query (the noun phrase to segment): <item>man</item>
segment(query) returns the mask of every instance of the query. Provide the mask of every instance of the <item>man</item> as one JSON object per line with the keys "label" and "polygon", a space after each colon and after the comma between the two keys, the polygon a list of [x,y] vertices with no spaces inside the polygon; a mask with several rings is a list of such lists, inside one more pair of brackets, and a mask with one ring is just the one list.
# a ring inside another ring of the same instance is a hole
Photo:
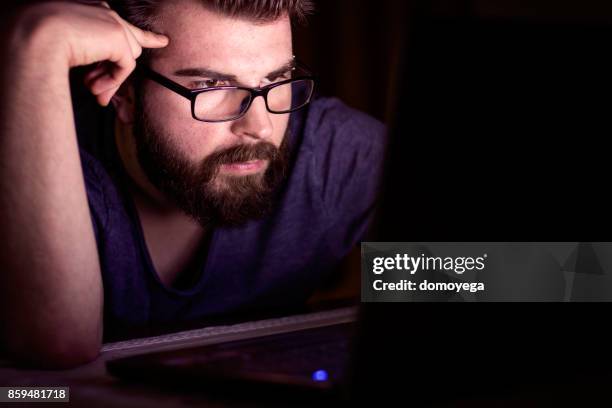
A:
{"label": "man", "polygon": [[[0,150],[1,223],[3,237],[11,237],[1,251],[2,336],[10,353],[51,366],[72,366],[96,357],[102,340],[121,338],[132,328],[191,321],[205,317],[263,309],[281,310],[302,303],[362,237],[372,215],[384,147],[382,124],[329,98],[311,99],[314,78],[293,56],[290,21],[303,19],[312,6],[306,0],[254,2],[232,0],[124,1],[113,3],[123,18],[106,3],[57,2],[34,5],[18,13],[3,50],[13,61],[2,73],[4,96]],[[84,81],[101,105],[112,104],[116,113],[116,131],[108,155],[89,154],[77,144],[68,78],[70,68],[92,66]]]}

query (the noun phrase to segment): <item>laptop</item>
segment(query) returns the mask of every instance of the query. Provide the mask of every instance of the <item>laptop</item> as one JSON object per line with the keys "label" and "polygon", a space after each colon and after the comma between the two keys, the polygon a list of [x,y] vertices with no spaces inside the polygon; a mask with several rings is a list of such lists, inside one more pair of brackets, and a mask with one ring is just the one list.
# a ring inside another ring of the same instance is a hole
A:
{"label": "laptop", "polygon": [[[383,194],[373,237],[380,241],[463,241],[554,240],[587,241],[605,240],[612,235],[612,215],[604,191],[607,161],[601,138],[612,134],[606,100],[612,93],[612,63],[608,49],[612,39],[612,30],[609,26],[578,23],[438,17],[417,15],[410,27],[396,98],[397,104]],[[527,395],[527,401],[572,401],[572,391],[579,400],[585,396],[584,388],[611,381],[606,322],[611,310],[609,304],[499,303],[363,303],[357,321],[197,347],[117,359],[106,362],[109,373],[122,379],[251,396],[264,394],[377,403],[386,402],[468,401],[475,396],[500,395],[507,398]],[[591,398],[608,398],[605,393],[590,389]]]}
{"label": "laptop", "polygon": [[238,390],[260,397],[270,394],[287,397],[323,399],[342,397],[350,357],[357,326],[356,320],[349,321],[344,317],[341,322],[330,321],[323,325],[299,330],[283,331],[279,333],[252,337],[251,333],[238,340],[123,358],[107,361],[107,369],[109,373],[125,380],[158,384],[176,389],[226,393]]}

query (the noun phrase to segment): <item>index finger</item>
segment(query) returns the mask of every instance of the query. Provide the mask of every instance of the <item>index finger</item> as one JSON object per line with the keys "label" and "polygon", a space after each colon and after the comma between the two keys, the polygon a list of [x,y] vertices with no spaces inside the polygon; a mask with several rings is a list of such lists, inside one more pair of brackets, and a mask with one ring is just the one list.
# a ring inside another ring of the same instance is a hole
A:
{"label": "index finger", "polygon": [[143,30],[139,28],[124,20],[124,22],[127,27],[133,34],[136,39],[141,46],[145,48],[162,48],[168,45],[169,41],[168,37],[162,34],[158,34],[150,31]]}

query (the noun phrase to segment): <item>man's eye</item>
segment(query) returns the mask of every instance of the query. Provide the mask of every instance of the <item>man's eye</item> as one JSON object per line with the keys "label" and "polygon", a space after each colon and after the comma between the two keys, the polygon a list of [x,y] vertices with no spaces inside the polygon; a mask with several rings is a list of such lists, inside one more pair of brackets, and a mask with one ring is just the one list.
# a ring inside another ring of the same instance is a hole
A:
{"label": "man's eye", "polygon": [[292,77],[292,73],[290,72],[288,72],[284,74],[276,77],[272,82],[278,82],[286,80],[291,78]]}
{"label": "man's eye", "polygon": [[223,86],[230,85],[226,82],[228,81],[223,81],[215,79],[203,79],[205,80],[196,81],[192,83],[193,87],[198,89],[203,88],[205,88]]}

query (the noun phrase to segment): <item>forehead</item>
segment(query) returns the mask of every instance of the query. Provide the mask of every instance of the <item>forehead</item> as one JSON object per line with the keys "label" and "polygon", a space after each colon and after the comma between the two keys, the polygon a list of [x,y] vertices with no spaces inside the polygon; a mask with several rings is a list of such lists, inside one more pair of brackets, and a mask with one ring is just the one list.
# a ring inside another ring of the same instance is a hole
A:
{"label": "forehead", "polygon": [[169,69],[177,69],[193,67],[204,67],[245,77],[267,73],[285,63],[292,55],[291,23],[287,15],[275,21],[267,23],[257,23],[243,19],[232,18],[215,12],[205,7],[200,0],[179,0],[170,2],[164,2],[157,14],[156,30],[170,36],[170,44],[165,48],[156,52],[153,63],[157,66]]}

